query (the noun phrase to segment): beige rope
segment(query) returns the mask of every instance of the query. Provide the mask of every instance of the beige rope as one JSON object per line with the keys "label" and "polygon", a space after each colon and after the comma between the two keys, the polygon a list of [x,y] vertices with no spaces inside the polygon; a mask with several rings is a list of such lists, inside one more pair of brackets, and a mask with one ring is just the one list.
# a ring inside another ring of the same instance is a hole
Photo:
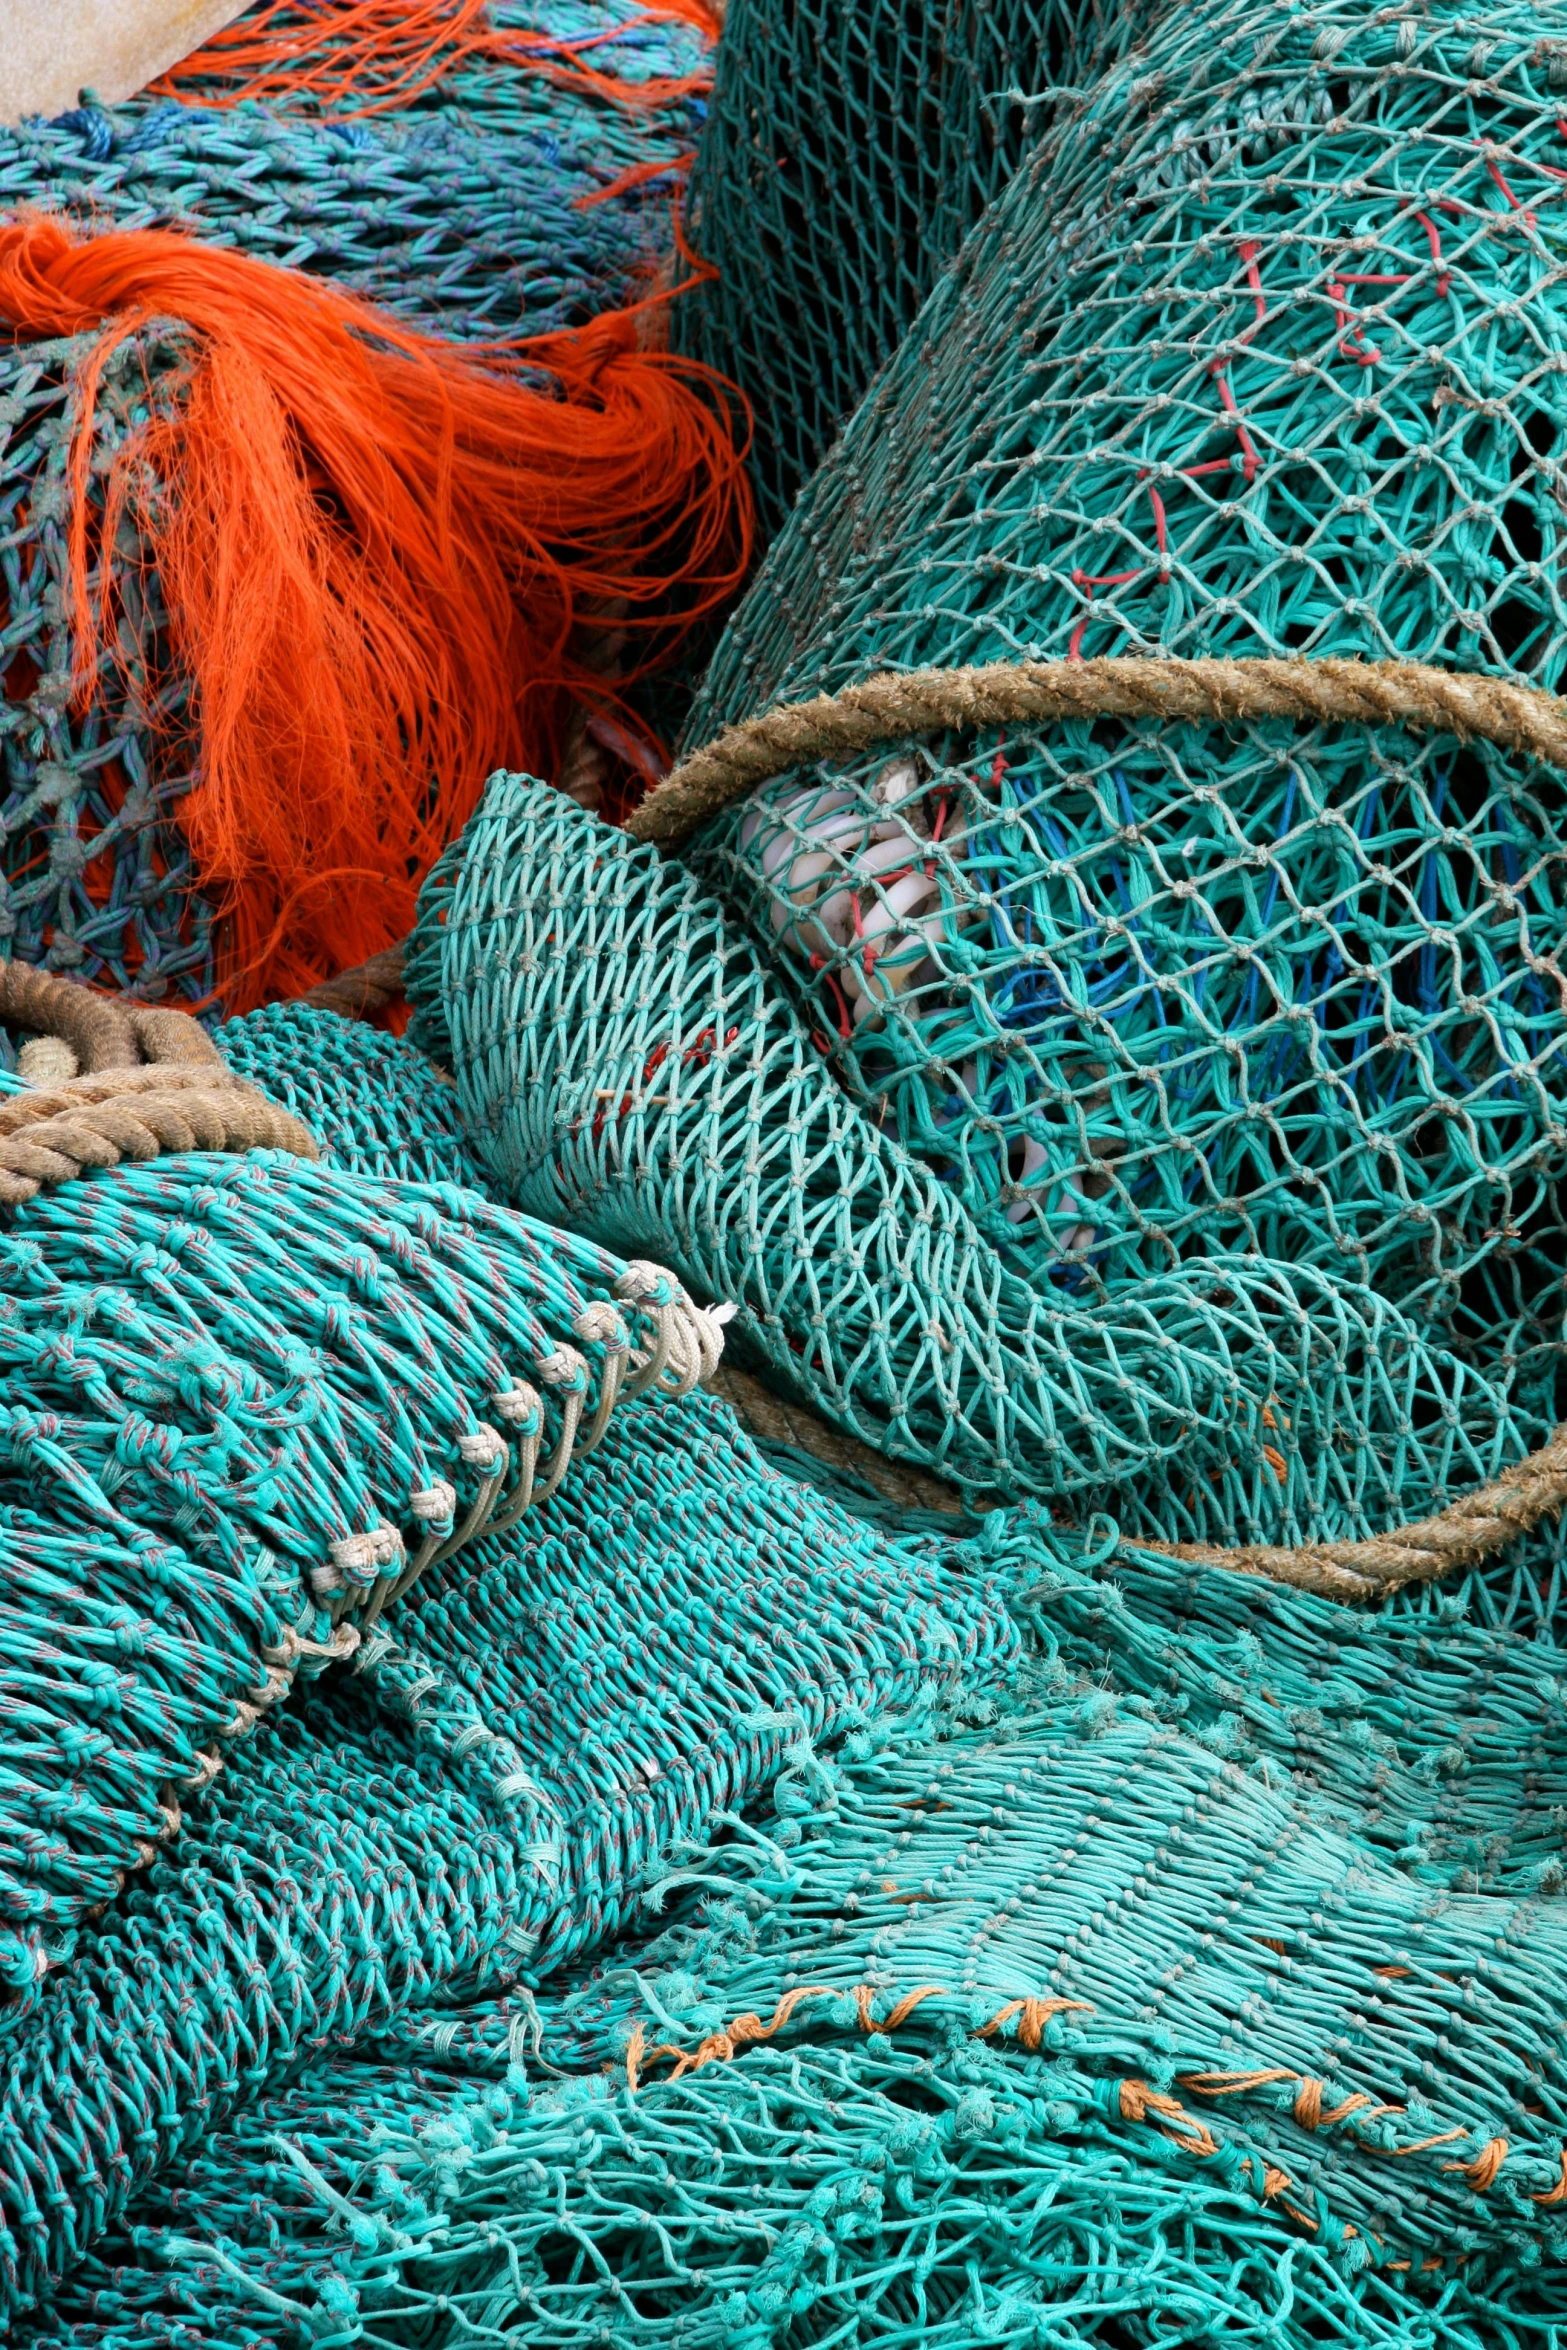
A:
{"label": "beige rope", "polygon": [[833,1427],[798,1402],[782,1400],[753,1376],[726,1361],[703,1383],[729,1403],[751,1435],[763,1441],[792,1446],[836,1470],[857,1473],[881,1496],[898,1507],[961,1516],[965,1505],[956,1490],[934,1475],[911,1464],[890,1461],[855,1438]]}
{"label": "beige rope", "polygon": [[682,761],[633,813],[626,828],[638,840],[673,843],[753,786],[816,759],[851,756],[917,734],[1021,723],[1108,717],[1201,723],[1273,718],[1400,727],[1486,741],[1544,764],[1567,770],[1567,703],[1540,688],[1408,662],[1323,658],[1191,659],[1108,657],[1076,662],[1061,660],[1004,662],[969,668],[884,672],[830,695],[779,706],[732,727]]}
{"label": "beige rope", "polygon": [[1230,1549],[1140,1540],[1137,1546],[1195,1562],[1302,1583],[1341,1598],[1368,1598],[1481,1563],[1567,1505],[1567,1426],[1564,1422],[1541,1449],[1503,1472],[1496,1480],[1450,1505],[1437,1515],[1364,1540],[1310,1544],[1294,1549],[1261,1545]]}
{"label": "beige rope", "polygon": [[0,1203],[23,1204],[42,1189],[73,1180],[84,1170],[192,1150],[240,1152],[258,1147],[280,1149],[311,1160],[320,1156],[315,1138],[301,1122],[233,1075],[195,1019],[174,1009],[124,1005],[57,976],[14,964],[0,964],[0,1019],[67,1041],[83,1074],[0,1098]]}

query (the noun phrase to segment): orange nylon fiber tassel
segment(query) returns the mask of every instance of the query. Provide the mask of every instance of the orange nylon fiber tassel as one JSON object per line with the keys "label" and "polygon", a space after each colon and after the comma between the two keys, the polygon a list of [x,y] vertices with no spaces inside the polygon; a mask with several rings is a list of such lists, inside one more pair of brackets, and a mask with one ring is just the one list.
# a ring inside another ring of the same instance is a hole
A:
{"label": "orange nylon fiber tassel", "polygon": [[[0,316],[20,339],[103,331],[79,371],[71,461],[70,582],[78,702],[90,704],[119,616],[110,565],[98,561],[130,521],[169,615],[168,671],[191,680],[197,785],[176,807],[203,890],[219,906],[221,984],[230,1010],[300,991],[406,935],[419,881],[501,765],[547,773],[573,699],[613,699],[573,653],[573,629],[613,605],[616,629],[666,635],[734,591],[749,555],[750,504],[727,410],[694,366],[636,349],[633,317],[612,315],[579,334],[542,338],[481,368],[473,353],[415,333],[328,283],[162,230],[78,237],[53,216],[0,227]],[[152,319],[189,324],[189,364],[152,388],[152,416],[117,450],[104,486],[101,522],[90,495],[97,390],[109,352]]]}
{"label": "orange nylon fiber tassel", "polygon": [[707,0],[659,0],[585,41],[558,41],[535,29],[494,27],[487,0],[312,0],[276,0],[219,31],[153,87],[162,95],[200,97],[202,103],[220,105],[250,98],[262,103],[297,104],[303,99],[344,114],[370,113],[407,104],[463,64],[476,61],[509,64],[613,100],[635,111],[653,110],[711,87],[711,67],[689,77],[634,81],[594,71],[586,61],[593,49],[642,23],[673,20],[689,23],[716,44],[721,19]]}

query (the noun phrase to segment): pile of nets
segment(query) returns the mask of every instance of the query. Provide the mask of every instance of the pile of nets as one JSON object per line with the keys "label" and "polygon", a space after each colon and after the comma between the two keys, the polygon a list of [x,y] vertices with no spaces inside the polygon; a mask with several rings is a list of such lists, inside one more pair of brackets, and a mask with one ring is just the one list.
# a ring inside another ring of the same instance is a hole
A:
{"label": "pile of nets", "polygon": [[[312,2050],[399,2034],[404,2019],[550,1970],[624,1925],[645,1893],[748,1803],[797,1744],[996,1678],[1017,1654],[996,1572],[961,1543],[890,1542],[763,1466],[722,1406],[652,1401],[614,1421],[596,1451],[514,1531],[506,1499],[463,1554],[453,1547],[356,1642],[346,1620],[334,1639],[300,1640],[268,1678],[352,1663],[274,1706],[253,1688],[240,1705],[222,1771],[152,1853],[121,1896],[4,2018],[0,2038],[4,2302],[11,2312],[30,2306],[125,2212],[127,2200]],[[96,1590],[103,1629],[80,1627],[67,1654],[90,1702],[55,1709],[81,1767],[60,1825],[86,1841],[81,1785],[123,1783],[172,1674],[171,1617],[193,1603],[197,1574],[144,1547],[137,1560],[106,1560]],[[209,1578],[226,1486],[200,1453],[184,1484]],[[296,1605],[284,1557],[259,1551],[256,1573],[280,1622]],[[69,2122],[40,2133],[45,2109]]]}
{"label": "pile of nets", "polygon": [[[1554,687],[1561,663],[1554,215],[1567,185],[1558,57],[1518,8],[1387,18],[1346,5],[1312,13],[1220,3],[1157,15],[1142,47],[1042,144],[980,225],[814,484],[724,638],[689,727],[695,746],[756,713],[890,672],[885,710],[810,752],[811,723],[755,751],[753,793],[713,816],[748,771],[718,754],[644,828],[667,838],[706,812],[690,861],[768,952],[845,1089],[954,1188],[1000,1256],[1045,1297],[1113,1299],[1174,1268],[1237,1251],[1365,1284],[1552,1419],[1561,1286],[1563,835],[1550,745],[1412,701],[1447,680],[1369,680],[1333,659],[1397,660]],[[969,719],[967,667],[1032,660],[1040,715]]]}
{"label": "pile of nets", "polygon": [[[982,1668],[962,1673],[971,1728],[936,1702],[868,1719],[834,1766],[803,1740],[782,1756],[770,1814],[730,1820],[669,1880],[685,1911],[657,1944],[632,1943],[540,1990],[433,2001],[318,2057],[130,2203],[26,2339],[82,2345],[263,2340],[268,2324],[399,2344],[580,2338],[814,2340],[852,2315],[863,2339],[1154,2341],[1175,2314],[1204,2342],[1246,2320],[1274,2341],[1465,2345],[1532,2339],[1560,2298],[1561,2238],[1560,1865],[1540,1867],[1567,1759],[1562,1690],[1535,1644],[1465,1623],[1459,1603],[1353,1627],[1327,1602],[1184,1568],[1106,1536],[1094,1547],[998,1516],[971,1546],[1032,1624],[1030,1662],[1009,1659],[1003,1712]],[[1461,1813],[1498,1831],[1484,1891],[1440,1829]],[[1506,1852],[1509,1806],[1537,1824]]]}
{"label": "pile of nets", "polygon": [[[697,24],[607,0],[546,0],[497,11],[490,46],[437,39],[452,12],[434,9],[420,73],[377,71],[377,41],[411,13],[364,7],[252,11],[232,37],[285,44],[270,73],[191,69],[166,93],[0,132],[0,212],[17,215],[0,308],[0,506],[9,549],[3,640],[0,951],[143,996],[244,1006],[305,987],[392,944],[410,925],[414,882],[502,759],[554,764],[576,702],[614,709],[599,640],[632,676],[739,580],[747,531],[727,406],[695,371],[636,347],[656,342],[674,255],[673,197],[702,106],[708,39]],[[95,255],[67,270],[41,251],[54,213]],[[428,381],[387,382],[393,415],[369,382],[410,357]],[[339,62],[328,87],[297,42],[308,34]]]}
{"label": "pile of nets", "polygon": [[949,1183],[834,1082],[827,1054],[756,948],[680,865],[602,825],[545,786],[502,775],[425,887],[408,973],[418,1043],[455,1076],[458,1110],[490,1178],[529,1212],[672,1264],[699,1294],[737,1301],[737,1350],[874,1448],[934,1470],[970,1492],[1038,1495],[1082,1512],[1113,1496],[1130,1529],[1169,1539],[1294,1543],[1366,1534],[1426,1514],[1539,1444],[1554,1422],[1518,1366],[1469,1366],[1374,1289],[1314,1265],[1215,1253],[1100,1289],[1036,1286],[1005,1260]]}
{"label": "pile of nets", "polygon": [[645,661],[731,586],[744,559],[745,501],[727,414],[683,365],[640,350],[626,318],[530,345],[526,364],[419,335],[322,280],[155,228],[75,238],[37,217],[0,232],[0,312],[15,328],[0,499],[8,530],[1,950],[141,993],[210,997],[215,983],[233,1008],[303,988],[392,944],[410,925],[416,881],[502,758],[553,760],[577,698],[615,698],[591,667],[591,644],[610,625]]}

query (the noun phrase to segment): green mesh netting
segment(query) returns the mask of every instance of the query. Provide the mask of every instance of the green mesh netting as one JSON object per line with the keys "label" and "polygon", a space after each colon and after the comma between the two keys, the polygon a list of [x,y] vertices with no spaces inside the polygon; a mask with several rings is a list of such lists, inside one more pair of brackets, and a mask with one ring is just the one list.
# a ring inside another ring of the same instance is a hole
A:
{"label": "green mesh netting", "polygon": [[[378,2341],[1543,2342],[1559,2301],[1560,1867],[1535,1871],[1534,1899],[1459,1898],[1462,1829],[1495,1828],[1488,1881],[1529,1892],[1548,1805],[1561,1795],[1566,1749],[1557,1651],[1466,1626],[1450,1600],[1422,1630],[1395,1615],[1358,1623],[1321,1601],[1119,1549],[1111,1527],[1094,1548],[993,1519],[973,1555],[1011,1572],[1037,1654],[1021,1680],[1038,1711],[932,1745],[882,1713],[847,1741],[847,1771],[800,1746],[775,1785],[771,1813],[690,1856],[703,1905],[650,1949],[632,1944],[534,2003],[501,1994],[371,2031],[355,2053],[320,2061],[143,2192],[40,2320],[39,2341],[249,2341],[269,2323]],[[644,2026],[630,2096],[623,2071],[631,2029]],[[1093,2013],[1023,2003],[1091,1997]]]}
{"label": "green mesh netting", "polygon": [[223,1023],[213,1030],[215,1044],[234,1073],[300,1118],[319,1140],[327,1163],[379,1180],[452,1184],[483,1193],[487,1178],[465,1139],[451,1080],[412,1045],[372,1027],[303,1003],[274,1004]]}
{"label": "green mesh netting", "polygon": [[710,110],[692,175],[688,223],[692,243],[716,273],[673,316],[677,343],[738,381],[756,410],[755,474],[764,529],[776,529],[800,484],[809,476],[984,208],[1005,184],[1039,130],[1052,89],[1084,71],[1100,17],[1123,13],[1105,0],[858,0],[729,0]]}
{"label": "green mesh netting", "polygon": [[863,1440],[975,1489],[1048,1495],[1090,1510],[1114,1490],[1129,1528],[1168,1538],[1298,1540],[1387,1526],[1471,1486],[1545,1434],[1538,1395],[1510,1364],[1488,1378],[1436,1346],[1396,1307],[1335,1271],[1229,1254],[1151,1270],[1116,1290],[1033,1286],[1007,1264],[952,1188],[837,1086],[823,1051],[750,944],[685,870],[596,822],[545,786],[502,775],[426,887],[407,977],[421,1014],[411,1034],[456,1076],[459,1110],[490,1176],[531,1212],[676,1266],[700,1296],[739,1301],[738,1345]]}
{"label": "green mesh netting", "polygon": [[[997,1567],[962,1543],[881,1537],[763,1466],[723,1406],[699,1399],[632,1410],[517,1535],[492,1533],[430,1574],[351,1651],[353,1674],[318,1681],[262,1720],[236,1718],[224,1769],[192,1800],[174,1843],[123,1857],[145,1863],[63,1963],[0,2016],[0,2307],[29,2307],[125,2210],[127,2198],[313,2049],[396,2029],[399,2018],[556,1966],[623,1925],[687,1844],[704,1841],[771,1779],[795,1744],[1005,1673],[1017,1654]],[[181,1576],[145,1547],[133,1576],[100,1550],[93,1601],[103,1623],[71,1630],[62,1594],[33,1590],[54,1634],[54,1734],[79,1764],[56,1806],[35,1782],[24,1815],[57,1826],[40,1868],[64,1869],[66,1841],[105,1843],[86,1799],[150,1773],[150,1747],[215,1633],[189,1620],[218,1560],[209,1536]],[[226,1499],[221,1470],[187,1478],[189,1515],[211,1519]],[[26,1590],[7,1542],[8,1656]],[[302,1680],[333,1661],[325,1640],[298,1662]],[[14,1786],[28,1724],[7,1732]]]}
{"label": "green mesh netting", "polygon": [[31,2350],[191,2350],[309,2339],[435,2350],[476,2341],[500,2350],[598,2343],[621,2350],[857,2344],[968,2350],[996,2342],[1050,2348],[1262,2341],[1283,2350],[1329,2341],[1371,2350],[1517,2350],[1554,2341],[1563,2271],[1471,2259],[1392,2271],[1357,2263],[1358,2239],[1331,2251],[1259,2202],[1251,2178],[1197,2165],[1159,2133],[1107,2115],[1095,2084],[1059,2055],[879,2039],[864,2043],[839,2035],[770,2048],[631,2096],[615,2078],[508,2080],[319,2060],[298,2086],[213,2140],[169,2203],[144,2206],[139,2224],[83,2269],[49,2312],[14,2337]]}
{"label": "green mesh netting", "polygon": [[608,1996],[638,2019],[647,2041],[690,2053],[740,2015],[803,2033],[881,2028],[941,2042],[949,2029],[1042,2042],[1108,2088],[1112,2116],[1171,2136],[1194,2163],[1253,2190],[1328,2247],[1353,2229],[1375,2264],[1534,2244],[1553,2261],[1567,2250],[1559,2198],[1567,2107],[1560,2020],[1567,1921],[1558,1902],[1431,1892],[1210,1751],[1102,1694],[1099,1707],[1048,1705],[941,1749],[921,1746],[858,1765],[834,1798],[832,1824],[795,1849],[796,1884],[785,1894],[722,1906],[696,1937],[676,1938],[668,1975],[643,1960],[638,1990]]}
{"label": "green mesh netting", "polygon": [[579,1440],[591,1451],[621,1395],[695,1377],[711,1337],[656,1268],[630,1268],[448,1186],[368,1185],[344,1174],[259,1152],[244,1160],[187,1157],[87,1177],[14,1213],[0,1244],[0,1351],[5,1379],[0,1496],[3,1647],[12,1693],[2,1742],[8,1828],[0,1853],[4,1981],[22,1995],[69,1945],[73,1929],[179,1821],[178,1789],[202,1786],[301,1665],[351,1656],[390,1599],[487,1528],[514,1524],[565,1475]]}
{"label": "green mesh netting", "polygon": [[[885,668],[1083,654],[1395,655],[1556,681],[1560,669],[1557,450],[1562,409],[1556,215],[1567,169],[1558,55],[1520,10],[1376,18],[1345,6],[1302,15],[1224,5],[1173,14],[1032,159],[973,237],[821,475],[722,644],[690,729],[697,742],[746,711]],[[1517,1367],[1548,1415],[1561,1315],[1560,778],[1489,748],[1352,725],[1100,723],[945,737],[779,779],[698,837],[695,866],[768,945],[847,1087],[957,1188],[998,1250],[1041,1288],[1103,1295],[1213,1247],[1312,1262],[1373,1283],[1474,1359]]]}

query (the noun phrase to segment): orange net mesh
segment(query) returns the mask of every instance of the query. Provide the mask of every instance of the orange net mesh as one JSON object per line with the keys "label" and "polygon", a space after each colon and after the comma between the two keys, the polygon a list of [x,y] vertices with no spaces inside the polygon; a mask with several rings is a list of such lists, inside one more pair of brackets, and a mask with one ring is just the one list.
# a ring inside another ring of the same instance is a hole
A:
{"label": "orange net mesh", "polygon": [[[200,879],[222,913],[220,977],[231,1008],[298,991],[396,941],[411,925],[417,883],[498,766],[547,772],[573,701],[604,703],[610,692],[581,657],[599,610],[652,645],[732,592],[749,554],[749,502],[727,410],[689,365],[635,348],[635,322],[623,313],[478,365],[472,353],[410,331],[330,284],[158,230],[78,237],[51,216],[0,228],[0,316],[20,339],[102,331],[80,373],[70,463],[70,574],[77,697],[101,694],[104,649],[116,647],[125,561],[155,567],[174,669],[191,680],[188,717],[200,778],[177,812]],[[192,354],[177,384],[157,386],[148,418],[115,453],[104,489],[101,546],[141,552],[101,563],[89,489],[96,395],[109,354],[152,318],[188,324]]]}

